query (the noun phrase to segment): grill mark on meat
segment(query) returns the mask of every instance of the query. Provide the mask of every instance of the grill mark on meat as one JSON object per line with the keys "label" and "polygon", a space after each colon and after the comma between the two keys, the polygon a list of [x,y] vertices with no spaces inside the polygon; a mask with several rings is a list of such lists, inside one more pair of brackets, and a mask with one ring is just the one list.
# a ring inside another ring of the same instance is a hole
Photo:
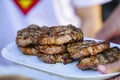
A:
{"label": "grill mark on meat", "polygon": [[57,54],[53,55],[43,54],[38,54],[38,58],[42,61],[46,63],[53,64],[57,63],[61,63],[65,64],[73,62],[73,60],[69,55],[68,53],[63,53],[65,54],[59,54],[55,55]]}
{"label": "grill mark on meat", "polygon": [[24,47],[27,46],[34,44],[37,44],[38,43],[38,39],[41,33],[46,32],[47,32],[48,28],[46,27],[40,27],[36,25],[32,25],[28,26],[28,27],[21,30],[17,32],[16,42],[18,46]]}
{"label": "grill mark on meat", "polygon": [[74,59],[79,59],[79,58],[91,55],[96,55],[96,54],[105,50],[109,48],[110,46],[111,45],[107,42],[100,42],[98,43],[92,40],[84,40],[86,41],[74,43],[68,44],[67,49],[70,54],[70,56]]}
{"label": "grill mark on meat", "polygon": [[66,45],[56,45],[58,46],[54,45],[45,45],[43,46],[39,45],[38,48],[39,51],[45,54],[64,54],[62,53],[67,52],[67,50]]}
{"label": "grill mark on meat", "polygon": [[81,59],[80,60],[77,65],[78,68],[83,70],[91,68],[92,69],[96,70],[97,65],[104,64],[112,63],[112,62],[120,60],[120,49],[117,47],[112,47],[114,48],[110,48],[96,55],[94,55]]}
{"label": "grill mark on meat", "polygon": [[67,43],[69,43],[77,41],[83,41],[83,34],[81,30],[82,29],[76,28],[72,25],[68,25],[66,26],[59,26],[51,27],[49,31],[49,35],[47,31],[47,33],[44,33],[40,34],[40,40],[39,41],[40,45],[52,45],[50,44],[55,45],[61,45]]}

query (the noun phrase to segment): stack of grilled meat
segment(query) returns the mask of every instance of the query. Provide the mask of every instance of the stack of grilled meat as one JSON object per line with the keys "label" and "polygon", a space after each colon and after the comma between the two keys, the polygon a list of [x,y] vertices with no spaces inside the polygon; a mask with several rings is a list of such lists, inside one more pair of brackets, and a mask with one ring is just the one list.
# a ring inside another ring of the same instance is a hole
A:
{"label": "stack of grilled meat", "polygon": [[73,60],[70,56],[67,50],[67,44],[70,43],[78,41],[83,41],[83,35],[82,31],[78,28],[74,27],[73,25],[61,26],[54,26],[49,28],[45,26],[41,27],[40,27],[36,25],[30,25],[30,26],[26,28],[19,31],[18,32],[16,40],[16,42],[20,50],[25,54],[34,55],[38,56],[41,60],[47,63],[52,63],[61,62],[65,64],[72,62]]}
{"label": "stack of grilled meat", "polygon": [[79,60],[79,63],[77,64],[78,68],[82,69],[86,69],[90,68],[95,69],[97,65],[101,64],[105,64],[110,63],[116,61],[120,59],[120,49],[117,47],[110,48],[110,46],[109,42],[101,41],[103,42],[97,42],[93,40],[83,40],[83,31],[82,33],[81,29],[77,28],[76,27],[72,25],[60,26],[56,26],[48,27],[46,26],[40,27],[36,25],[31,25],[26,28],[19,31],[18,31],[16,39],[16,42],[19,48],[24,54],[29,55],[34,55],[39,57],[39,59],[46,63],[51,63],[51,64],[60,62],[66,64],[72,62],[76,60]]}

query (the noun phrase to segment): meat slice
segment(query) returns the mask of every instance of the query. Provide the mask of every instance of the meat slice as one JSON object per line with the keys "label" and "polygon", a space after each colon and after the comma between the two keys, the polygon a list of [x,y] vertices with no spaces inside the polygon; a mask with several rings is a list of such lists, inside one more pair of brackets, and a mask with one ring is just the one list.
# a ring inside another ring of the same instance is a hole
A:
{"label": "meat slice", "polygon": [[18,46],[20,47],[18,47],[23,54],[28,55],[35,55],[39,54],[39,50],[34,46],[36,45],[29,45],[31,46],[23,47]]}
{"label": "meat slice", "polygon": [[111,45],[107,42],[96,42],[92,40],[86,40],[82,42],[79,42],[68,44],[67,49],[70,54],[70,56],[74,59],[79,59],[79,58],[91,55],[96,55],[96,54],[105,50],[109,48],[110,46]]}
{"label": "meat slice", "polygon": [[45,54],[64,54],[62,53],[67,52],[67,48],[66,45],[45,45],[43,46],[39,45],[38,48],[39,51]]}
{"label": "meat slice", "polygon": [[81,29],[77,28],[72,25],[68,25],[66,26],[55,26],[50,28],[50,30],[45,33],[40,34],[40,38],[39,41],[40,45],[61,45],[67,43],[69,43],[77,41],[83,41],[83,31],[82,33]]}
{"label": "meat slice", "polygon": [[81,59],[80,60],[78,64],[77,65],[78,68],[83,70],[91,68],[92,69],[96,70],[97,65],[104,64],[112,63],[112,62],[120,60],[120,49],[117,47],[112,47],[114,48],[110,48],[96,55],[92,55],[92,56]]}
{"label": "meat slice", "polygon": [[64,54],[51,55],[45,54],[38,54],[38,58],[42,61],[46,63],[53,64],[57,63],[61,63],[65,64],[73,62],[73,60],[69,55],[68,53],[64,53]]}
{"label": "meat slice", "polygon": [[40,27],[36,25],[32,25],[28,26],[28,27],[21,30],[17,32],[16,42],[18,46],[24,47],[27,46],[35,44],[39,43],[38,42],[39,37],[41,33],[46,32],[47,32],[48,28],[46,27]]}

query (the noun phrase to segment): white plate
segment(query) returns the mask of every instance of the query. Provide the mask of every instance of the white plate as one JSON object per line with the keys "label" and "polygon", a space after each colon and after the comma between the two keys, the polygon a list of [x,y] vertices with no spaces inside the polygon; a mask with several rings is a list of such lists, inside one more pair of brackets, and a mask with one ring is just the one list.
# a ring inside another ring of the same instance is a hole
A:
{"label": "white plate", "polygon": [[[2,50],[2,53],[3,57],[9,60],[17,63],[20,64],[33,68],[39,70],[47,72],[58,75],[71,78],[82,80],[100,80],[107,79],[116,75],[120,74],[120,73],[104,74],[104,75],[100,73],[97,71],[89,70],[83,71],[77,68],[76,66],[77,62],[75,62],[65,65],[61,63],[53,64],[48,64],[44,63],[41,61],[35,56],[31,56],[23,55],[15,43],[12,43],[10,44]],[[120,47],[120,45],[115,44],[112,43],[110,44],[112,48],[112,46],[116,46]],[[89,39],[90,41],[90,38],[85,38],[86,40]]]}

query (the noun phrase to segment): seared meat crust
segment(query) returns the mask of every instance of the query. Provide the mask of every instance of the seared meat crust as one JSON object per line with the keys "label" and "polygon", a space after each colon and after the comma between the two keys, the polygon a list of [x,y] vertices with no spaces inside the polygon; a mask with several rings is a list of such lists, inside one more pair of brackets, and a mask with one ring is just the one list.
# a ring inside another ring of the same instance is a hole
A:
{"label": "seared meat crust", "polygon": [[16,39],[16,42],[18,46],[22,46],[23,47],[28,46],[33,44],[37,44],[38,43],[38,39],[41,33],[46,32],[47,32],[48,28],[46,27],[40,27],[36,25],[32,25],[28,26],[28,27],[23,29],[19,31],[18,31]]}
{"label": "seared meat crust", "polygon": [[41,45],[37,46],[38,50],[43,53],[46,54],[64,54],[62,53],[67,52],[67,48],[66,45],[46,45],[42,46]]}
{"label": "seared meat crust", "polygon": [[33,47],[30,46],[28,47],[19,47],[19,48],[23,54],[28,55],[33,55],[38,56],[40,60],[46,63],[53,64],[58,63],[62,63],[66,64],[72,62],[73,62],[73,60],[70,56],[69,53],[55,54],[53,54],[49,55],[51,54],[46,54],[42,53],[34,46],[35,47],[31,46]]}
{"label": "seared meat crust", "polygon": [[87,69],[91,68],[92,69],[96,70],[97,65],[104,64],[112,63],[112,62],[120,60],[120,49],[117,47],[112,47],[114,48],[110,48],[96,55],[92,55],[92,56],[81,59],[80,60],[78,64],[77,63],[77,67],[84,70]]}
{"label": "seared meat crust", "polygon": [[65,64],[73,62],[73,60],[69,55],[68,53],[64,53],[64,54],[51,55],[45,54],[38,54],[38,58],[42,61],[46,63],[53,64],[57,63],[61,63]]}
{"label": "seared meat crust", "polygon": [[35,48],[34,44],[33,46],[22,47],[18,47],[23,54],[28,55],[35,55],[39,54],[39,51]]}
{"label": "seared meat crust", "polygon": [[96,55],[96,54],[105,50],[109,48],[110,46],[111,45],[107,42],[100,42],[98,43],[92,40],[86,40],[82,42],[79,42],[68,44],[67,49],[70,54],[70,56],[74,59],[79,59],[79,58],[91,55]]}
{"label": "seared meat crust", "polygon": [[67,43],[78,41],[83,41],[83,34],[81,30],[82,29],[77,28],[72,25],[68,25],[66,26],[57,26],[51,27],[49,31],[45,33],[42,33],[40,36],[40,37],[39,41],[40,45],[61,45]]}

